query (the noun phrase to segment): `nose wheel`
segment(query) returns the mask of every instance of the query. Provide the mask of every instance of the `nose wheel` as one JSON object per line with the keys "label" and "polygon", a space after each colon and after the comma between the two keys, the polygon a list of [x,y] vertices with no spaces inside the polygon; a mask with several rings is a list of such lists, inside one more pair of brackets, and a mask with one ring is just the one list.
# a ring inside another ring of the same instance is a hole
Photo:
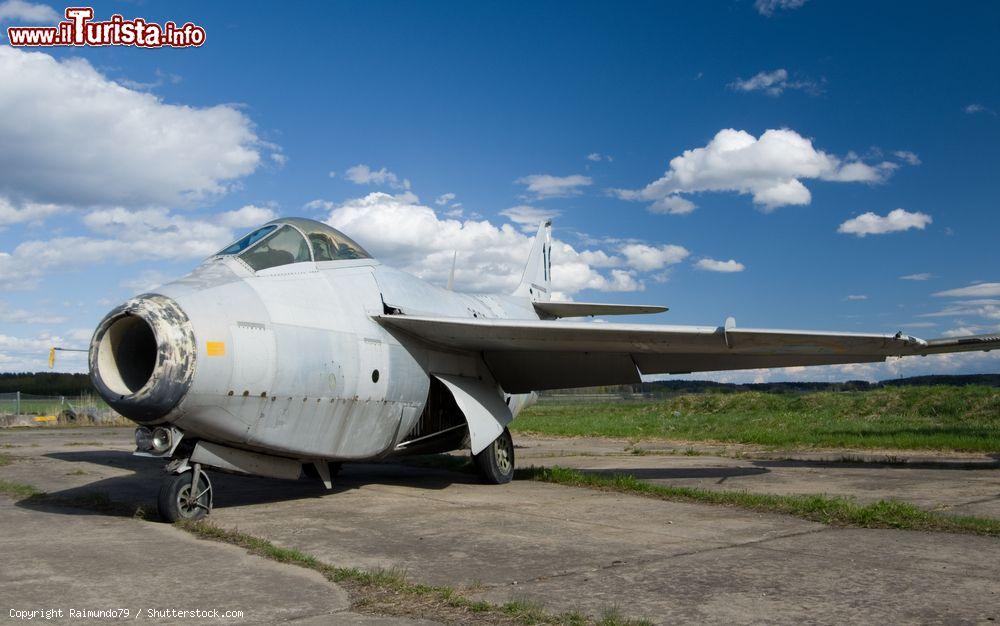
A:
{"label": "nose wheel", "polygon": [[490,484],[503,484],[511,481],[514,474],[514,448],[512,438],[509,430],[505,428],[502,434],[491,444],[474,456],[475,463],[484,481]]}
{"label": "nose wheel", "polygon": [[161,518],[171,523],[182,520],[195,521],[202,519],[212,510],[212,488],[209,478],[201,469],[200,464],[195,464],[190,471],[168,477],[161,486],[158,497],[158,511]]}

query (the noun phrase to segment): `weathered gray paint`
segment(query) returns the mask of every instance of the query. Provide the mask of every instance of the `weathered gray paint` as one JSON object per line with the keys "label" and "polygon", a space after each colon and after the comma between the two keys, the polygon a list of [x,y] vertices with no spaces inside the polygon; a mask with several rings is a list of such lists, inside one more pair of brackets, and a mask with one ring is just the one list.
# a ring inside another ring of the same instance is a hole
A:
{"label": "weathered gray paint", "polygon": [[[431,375],[441,378],[452,390],[469,423],[472,450],[483,449],[532,398],[526,393],[538,389],[639,381],[639,374],[883,360],[886,356],[1000,348],[1000,337],[979,337],[923,341],[902,335],[872,335],[736,329],[732,323],[721,327],[599,324],[540,320],[569,314],[620,313],[659,308],[612,305],[561,305],[550,302],[549,228],[542,224],[515,295],[455,293],[369,259],[294,263],[255,272],[236,256],[211,257],[189,275],[117,307],[100,324],[91,343],[90,367],[96,388],[117,410],[141,423],[169,423],[185,432],[187,438],[297,459],[361,460],[390,455],[416,424],[427,400]],[[102,342],[109,327],[124,316],[137,316],[152,327],[157,345],[156,365],[148,383],[133,393],[123,393],[102,376]],[[209,354],[209,342],[224,346],[224,353]]]}

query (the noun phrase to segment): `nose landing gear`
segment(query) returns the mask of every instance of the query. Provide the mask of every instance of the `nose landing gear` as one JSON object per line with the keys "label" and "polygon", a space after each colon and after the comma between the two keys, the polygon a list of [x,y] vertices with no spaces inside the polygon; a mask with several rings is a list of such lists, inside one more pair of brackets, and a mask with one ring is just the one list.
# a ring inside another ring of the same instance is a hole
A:
{"label": "nose landing gear", "polygon": [[180,469],[181,473],[169,476],[162,484],[158,496],[158,512],[161,518],[172,523],[180,520],[195,521],[202,519],[212,510],[213,498],[211,482],[199,463]]}

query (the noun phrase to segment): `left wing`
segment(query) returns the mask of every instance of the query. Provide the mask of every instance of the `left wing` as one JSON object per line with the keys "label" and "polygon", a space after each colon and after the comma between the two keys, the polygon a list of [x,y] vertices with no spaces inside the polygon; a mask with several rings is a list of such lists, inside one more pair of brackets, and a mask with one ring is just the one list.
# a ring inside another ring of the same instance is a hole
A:
{"label": "left wing", "polygon": [[886,357],[987,350],[1000,348],[1000,335],[979,335],[926,341],[899,333],[893,335],[757,329],[738,329],[730,322],[723,327],[622,324],[600,324],[581,322],[418,317],[401,315],[379,315],[374,318],[386,328],[401,330],[428,343],[448,348],[479,352],[502,388],[511,394],[537,390],[640,382],[640,374],[673,374],[707,371],[885,361]]}

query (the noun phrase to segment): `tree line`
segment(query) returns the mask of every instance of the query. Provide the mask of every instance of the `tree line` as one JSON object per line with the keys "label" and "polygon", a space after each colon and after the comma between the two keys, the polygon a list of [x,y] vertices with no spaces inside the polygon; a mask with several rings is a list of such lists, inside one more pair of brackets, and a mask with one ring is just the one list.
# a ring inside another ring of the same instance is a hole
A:
{"label": "tree line", "polygon": [[[626,385],[613,385],[561,391],[557,393],[576,393],[649,394],[687,392],[737,392],[747,390],[774,392],[833,391],[862,391],[892,386],[967,385],[979,385],[1000,387],[1000,374],[979,374],[975,375],[945,375],[909,377],[878,382],[858,381],[834,382],[784,382],[733,384],[693,380],[673,380],[655,381]],[[88,374],[49,372],[26,373],[0,373],[0,393],[20,392],[35,395],[59,395],[72,396],[95,393]]]}

